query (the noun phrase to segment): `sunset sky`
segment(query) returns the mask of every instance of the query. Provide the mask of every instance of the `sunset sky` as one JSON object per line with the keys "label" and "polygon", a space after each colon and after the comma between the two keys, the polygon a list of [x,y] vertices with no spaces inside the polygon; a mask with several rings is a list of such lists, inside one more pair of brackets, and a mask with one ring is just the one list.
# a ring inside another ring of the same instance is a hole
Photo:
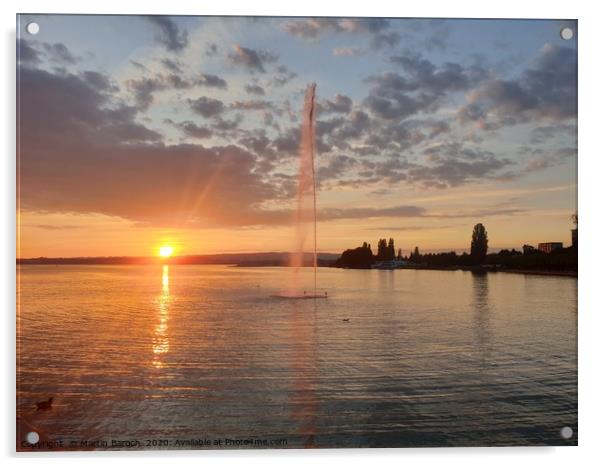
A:
{"label": "sunset sky", "polygon": [[[256,18],[26,15],[19,18],[18,48],[19,257],[151,255],[163,244],[173,245],[176,254],[277,251],[292,250],[298,152],[303,94],[308,83],[317,82],[318,250],[336,252],[391,236],[403,250],[466,250],[474,223],[485,223],[492,250],[554,240],[570,244],[570,216],[576,209],[576,39],[562,40],[558,31],[565,25],[577,29],[575,22],[560,21]],[[39,35],[28,35],[24,26],[33,20],[40,24]]]}

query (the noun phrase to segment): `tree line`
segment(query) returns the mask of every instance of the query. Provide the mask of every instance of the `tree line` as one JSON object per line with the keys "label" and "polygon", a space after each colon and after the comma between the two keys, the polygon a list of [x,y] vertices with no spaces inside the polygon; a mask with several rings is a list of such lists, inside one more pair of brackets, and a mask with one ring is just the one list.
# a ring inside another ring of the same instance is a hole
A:
{"label": "tree line", "polygon": [[379,239],[377,245],[377,253],[373,254],[371,245],[365,241],[361,247],[345,250],[339,259],[334,263],[334,267],[359,268],[371,268],[376,262],[396,259],[407,261],[412,266],[439,268],[451,268],[497,266],[509,268],[524,269],[577,270],[577,249],[573,246],[556,250],[549,254],[544,253],[525,244],[522,251],[503,249],[496,253],[488,253],[489,245],[488,233],[483,223],[478,223],[473,227],[470,245],[470,253],[458,254],[454,251],[438,253],[421,254],[417,245],[408,256],[403,257],[400,249],[395,249],[394,239]]}

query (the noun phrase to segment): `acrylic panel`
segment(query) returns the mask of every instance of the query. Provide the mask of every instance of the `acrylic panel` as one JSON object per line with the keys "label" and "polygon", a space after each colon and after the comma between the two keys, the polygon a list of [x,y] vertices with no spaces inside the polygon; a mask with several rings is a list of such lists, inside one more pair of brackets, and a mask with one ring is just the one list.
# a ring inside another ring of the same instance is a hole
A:
{"label": "acrylic panel", "polygon": [[17,356],[16,447],[18,451],[577,445],[577,20],[150,16],[23,14],[17,16]]}

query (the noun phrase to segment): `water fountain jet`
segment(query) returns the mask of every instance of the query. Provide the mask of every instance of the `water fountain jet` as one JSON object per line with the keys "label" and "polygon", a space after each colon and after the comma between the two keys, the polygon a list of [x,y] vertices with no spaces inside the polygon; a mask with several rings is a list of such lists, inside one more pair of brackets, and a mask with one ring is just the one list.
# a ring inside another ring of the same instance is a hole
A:
{"label": "water fountain jet", "polygon": [[[289,291],[277,297],[295,299],[304,299],[327,298],[327,293],[317,294],[317,197],[315,171],[315,102],[316,84],[312,83],[307,87],[304,104],[299,155],[299,165],[297,199],[297,207],[295,217],[296,234],[294,251],[291,255],[289,264],[293,270]],[[308,227],[313,224],[313,293],[302,289],[300,282],[300,268],[305,265],[305,246],[308,235]]]}

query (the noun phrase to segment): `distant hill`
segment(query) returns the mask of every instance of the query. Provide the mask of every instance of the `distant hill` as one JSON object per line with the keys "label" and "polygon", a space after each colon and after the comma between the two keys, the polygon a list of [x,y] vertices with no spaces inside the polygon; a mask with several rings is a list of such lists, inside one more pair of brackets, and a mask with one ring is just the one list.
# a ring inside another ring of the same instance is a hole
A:
{"label": "distant hill", "polygon": [[[17,264],[40,265],[137,265],[166,263],[171,264],[185,264],[189,265],[212,264],[247,266],[289,266],[290,252],[268,252],[266,253],[237,253],[202,255],[173,256],[167,260],[157,257],[131,257],[127,256],[95,257],[62,257],[54,258],[42,257],[17,259]],[[329,253],[318,253],[318,265],[323,266],[331,265],[340,255]],[[313,263],[313,253],[304,253],[304,265],[310,267]]]}

